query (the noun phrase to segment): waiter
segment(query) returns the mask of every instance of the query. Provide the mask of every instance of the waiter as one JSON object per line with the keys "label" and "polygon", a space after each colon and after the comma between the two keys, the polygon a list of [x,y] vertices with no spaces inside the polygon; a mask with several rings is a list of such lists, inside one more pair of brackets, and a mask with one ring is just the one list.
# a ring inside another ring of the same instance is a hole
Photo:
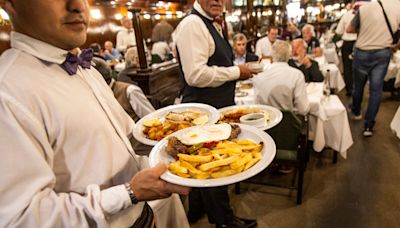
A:
{"label": "waiter", "polygon": [[357,33],[348,33],[345,31],[348,25],[350,24],[356,13],[360,4],[355,4],[352,9],[351,9],[344,14],[340,20],[336,29],[336,34],[340,35],[343,41],[343,45],[341,49],[342,57],[344,72],[344,76],[346,87],[346,95],[351,97],[353,87],[352,72],[352,57],[349,56],[352,55],[354,45],[357,39]]}
{"label": "waiter", "polygon": [[[182,95],[184,103],[191,102],[206,103],[218,108],[234,105],[234,93],[236,80],[244,80],[252,77],[252,72],[244,65],[233,66],[233,61],[234,55],[223,31],[223,24],[218,19],[222,13],[224,1],[222,0],[215,1],[209,0],[196,0],[192,12],[192,13],[182,20],[176,31],[176,41],[178,56],[181,65],[182,79],[184,86]],[[203,213],[207,213],[208,217],[210,223],[216,224],[216,227],[253,227],[257,225],[255,220],[240,219],[234,215],[229,203],[229,196],[227,190],[227,185],[222,187],[193,189],[189,197],[189,221],[193,223],[200,219]]]}

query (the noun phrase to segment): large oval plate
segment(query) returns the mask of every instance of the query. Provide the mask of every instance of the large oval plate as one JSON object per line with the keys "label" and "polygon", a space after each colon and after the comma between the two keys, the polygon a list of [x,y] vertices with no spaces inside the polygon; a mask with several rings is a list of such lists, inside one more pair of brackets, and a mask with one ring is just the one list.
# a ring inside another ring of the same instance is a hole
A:
{"label": "large oval plate", "polygon": [[152,146],[156,145],[159,141],[148,139],[143,132],[144,128],[143,123],[145,120],[159,118],[163,123],[165,115],[171,111],[177,112],[181,112],[189,110],[195,110],[205,112],[208,114],[208,122],[204,125],[208,125],[216,123],[219,119],[220,115],[217,109],[211,106],[206,104],[196,103],[183,103],[185,104],[172,105],[159,109],[154,112],[147,115],[140,119],[135,125],[133,129],[133,136],[140,142],[144,144]]}
{"label": "large oval plate", "polygon": [[[261,152],[262,154],[262,159],[249,169],[237,174],[231,176],[213,179],[197,179],[180,177],[167,170],[161,177],[161,179],[174,184],[192,187],[212,187],[228,185],[247,179],[257,174],[266,168],[272,161],[275,156],[276,148],[274,141],[267,133],[257,128],[250,126],[241,124],[237,124],[241,127],[241,132],[238,138],[241,139],[249,139],[258,143],[263,142],[264,146]],[[193,128],[200,127],[195,125],[194,127],[183,129],[163,139],[155,146],[153,148],[149,156],[149,161],[150,167],[156,166],[159,162],[163,162],[168,165],[171,162],[175,161],[175,159],[166,153],[165,149],[168,141],[168,137],[174,136],[180,134],[185,134],[189,130]]]}
{"label": "large oval plate", "polygon": [[263,131],[269,129],[279,124],[283,117],[283,116],[282,112],[278,109],[274,107],[266,105],[260,105],[254,104],[256,105],[236,105],[222,108],[218,110],[222,116],[225,112],[232,111],[238,109],[244,109],[248,108],[249,109],[256,108],[269,113],[270,120],[266,121],[266,122],[264,126],[258,128]]}

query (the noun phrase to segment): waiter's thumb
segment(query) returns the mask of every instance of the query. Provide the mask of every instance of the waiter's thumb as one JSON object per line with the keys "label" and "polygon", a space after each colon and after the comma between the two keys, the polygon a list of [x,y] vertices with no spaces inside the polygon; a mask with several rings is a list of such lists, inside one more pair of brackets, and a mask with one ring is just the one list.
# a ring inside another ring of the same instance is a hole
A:
{"label": "waiter's thumb", "polygon": [[157,176],[161,176],[167,169],[167,167],[164,163],[160,162],[153,168],[152,169]]}

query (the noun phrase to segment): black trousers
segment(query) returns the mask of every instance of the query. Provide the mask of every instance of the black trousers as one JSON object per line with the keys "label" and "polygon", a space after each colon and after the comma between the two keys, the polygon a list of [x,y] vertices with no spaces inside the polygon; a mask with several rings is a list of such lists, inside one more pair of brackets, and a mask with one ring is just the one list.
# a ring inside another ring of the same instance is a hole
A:
{"label": "black trousers", "polygon": [[194,217],[202,215],[205,211],[208,217],[209,223],[214,224],[226,224],[233,220],[234,215],[230,205],[228,190],[228,186],[220,186],[222,187],[202,188],[192,188],[192,189],[189,195],[189,217],[193,216]]}
{"label": "black trousers", "polygon": [[352,95],[353,85],[352,66],[352,59],[349,58],[349,56],[353,51],[353,47],[355,43],[355,41],[344,41],[343,44],[341,51],[342,55],[343,66],[344,70],[344,78],[346,86],[346,91],[348,95]]}

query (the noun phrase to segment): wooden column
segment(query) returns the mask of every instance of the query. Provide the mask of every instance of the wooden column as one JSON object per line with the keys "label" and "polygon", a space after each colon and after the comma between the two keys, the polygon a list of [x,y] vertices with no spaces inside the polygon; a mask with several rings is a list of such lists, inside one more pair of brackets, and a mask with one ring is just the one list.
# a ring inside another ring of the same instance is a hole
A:
{"label": "wooden column", "polygon": [[257,35],[257,28],[256,30],[257,24],[255,23],[257,23],[255,19],[257,18],[252,15],[252,14],[254,10],[253,4],[253,0],[247,0],[247,26],[248,36],[251,37],[256,37]]}
{"label": "wooden column", "polygon": [[133,15],[132,20],[135,33],[136,42],[139,60],[140,72],[145,72],[150,70],[148,67],[143,40],[143,36],[141,27],[140,22],[140,9],[131,9],[129,10]]}

